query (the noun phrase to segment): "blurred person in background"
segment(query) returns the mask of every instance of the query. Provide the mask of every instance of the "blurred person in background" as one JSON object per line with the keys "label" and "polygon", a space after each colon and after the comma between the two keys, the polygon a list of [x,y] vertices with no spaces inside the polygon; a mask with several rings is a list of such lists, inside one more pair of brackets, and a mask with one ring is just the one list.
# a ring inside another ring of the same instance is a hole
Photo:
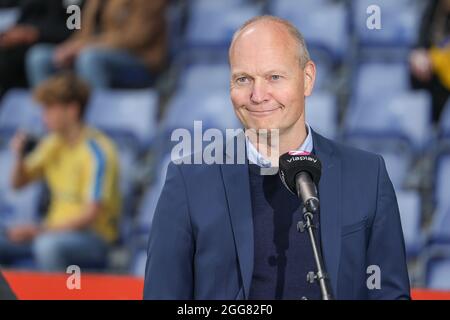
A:
{"label": "blurred person in background", "polygon": [[[25,57],[27,52],[32,45],[39,43],[51,43],[55,44],[63,41],[70,35],[71,31],[66,26],[66,20],[68,16],[66,12],[66,4],[69,1],[57,0],[24,0],[19,2],[18,8],[20,13],[17,23],[3,32],[0,32],[0,97],[9,89],[13,87],[22,87],[27,86],[27,82],[25,70]],[[6,4],[11,5],[11,3],[4,3]]]}
{"label": "blurred person in background", "polygon": [[94,88],[117,87],[141,87],[152,83],[155,77],[164,65],[166,54],[166,30],[165,9],[168,1],[164,0],[89,0],[83,9],[81,24],[81,29],[59,46],[39,45],[33,48],[27,56],[27,68],[28,78],[33,85],[37,85],[57,70],[70,68],[74,68],[77,74],[91,84]]}
{"label": "blurred person in background", "polygon": [[88,85],[72,74],[65,73],[49,79],[36,88],[34,94],[35,98],[42,106],[44,121],[50,133],[38,145],[30,154],[24,156],[24,148],[27,140],[24,133],[18,131],[11,144],[16,159],[12,175],[13,188],[20,188],[35,180],[44,179],[49,187],[51,195],[50,208],[42,225],[20,225],[9,229],[0,235],[0,264],[10,264],[19,259],[33,255],[40,269],[49,271],[64,270],[72,264],[91,269],[103,268],[107,260],[108,247],[117,239],[117,223],[121,204],[119,188],[119,166],[115,146],[106,136],[85,124],[83,120],[90,93]]}
{"label": "blurred person in background", "polygon": [[417,48],[413,50],[410,56],[410,64],[412,83],[413,88],[420,89],[426,89],[431,93],[433,101],[433,113],[432,117],[434,122],[438,122],[442,111],[448,99],[450,88],[450,0],[431,0],[428,4],[423,16]]}

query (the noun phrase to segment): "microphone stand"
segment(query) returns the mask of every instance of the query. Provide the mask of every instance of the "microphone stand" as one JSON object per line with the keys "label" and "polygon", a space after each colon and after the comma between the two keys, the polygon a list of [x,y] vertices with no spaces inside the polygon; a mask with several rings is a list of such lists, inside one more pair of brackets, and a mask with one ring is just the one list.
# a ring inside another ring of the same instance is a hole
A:
{"label": "microphone stand", "polygon": [[303,210],[303,221],[299,221],[297,225],[297,230],[302,233],[307,230],[310,238],[313,251],[314,258],[317,270],[317,272],[311,271],[307,274],[307,281],[310,283],[319,282],[320,290],[321,290],[322,300],[333,300],[330,289],[329,288],[328,277],[322,263],[321,257],[318,250],[317,244],[313,230],[315,227],[313,223],[313,214],[304,207]]}

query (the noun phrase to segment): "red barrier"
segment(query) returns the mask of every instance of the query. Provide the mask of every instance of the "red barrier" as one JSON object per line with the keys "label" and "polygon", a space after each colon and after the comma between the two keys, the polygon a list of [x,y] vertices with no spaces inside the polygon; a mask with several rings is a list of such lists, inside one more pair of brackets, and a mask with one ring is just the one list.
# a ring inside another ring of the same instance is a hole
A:
{"label": "red barrier", "polygon": [[[135,277],[115,275],[91,274],[82,274],[80,282],[82,288],[71,290],[67,288],[67,282],[70,276],[69,274],[53,274],[29,272],[3,271],[6,278],[19,299],[32,300],[30,299],[45,300],[137,300],[142,299],[143,283],[143,279]],[[443,292],[418,289],[414,289],[411,294],[414,300],[450,300],[450,292]]]}
{"label": "red barrier", "polygon": [[142,299],[143,285],[143,279],[134,277],[114,275],[86,274],[82,274],[80,281],[80,289],[68,289],[67,284],[70,274],[52,274],[29,272],[20,272],[3,270],[2,272],[19,299],[32,300],[30,299],[45,300],[138,300]]}

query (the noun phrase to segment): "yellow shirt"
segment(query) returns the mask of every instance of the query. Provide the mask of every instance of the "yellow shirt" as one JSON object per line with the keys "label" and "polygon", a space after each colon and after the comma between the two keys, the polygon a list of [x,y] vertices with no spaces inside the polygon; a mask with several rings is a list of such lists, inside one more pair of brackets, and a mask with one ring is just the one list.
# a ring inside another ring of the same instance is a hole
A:
{"label": "yellow shirt", "polygon": [[44,224],[50,227],[56,227],[84,214],[87,206],[92,203],[101,203],[101,211],[91,228],[110,243],[117,238],[117,226],[121,203],[119,184],[119,165],[114,144],[104,135],[96,130],[86,127],[82,131],[82,138],[74,145],[68,145],[58,136],[54,134],[47,136],[25,160],[25,170],[32,179],[45,178],[51,193],[51,199],[49,211]]}
{"label": "yellow shirt", "polygon": [[444,86],[450,91],[450,46],[444,48],[432,47],[430,50],[430,54],[434,70]]}

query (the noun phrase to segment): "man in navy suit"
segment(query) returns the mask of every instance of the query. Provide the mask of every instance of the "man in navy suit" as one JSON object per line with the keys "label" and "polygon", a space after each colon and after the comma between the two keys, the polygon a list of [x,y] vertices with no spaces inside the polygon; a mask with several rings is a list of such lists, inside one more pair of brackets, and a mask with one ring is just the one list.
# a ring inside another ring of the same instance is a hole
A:
{"label": "man in navy suit", "polygon": [[[263,175],[261,168],[277,167],[278,155],[268,152],[272,140],[257,139],[252,135],[246,135],[246,162],[232,164],[236,150],[225,149],[225,164],[169,164],[165,185],[155,212],[149,243],[144,294],[145,299],[321,299],[319,284],[306,281],[308,272],[316,270],[308,235],[297,231],[296,224],[302,217],[302,202],[286,189],[277,175]],[[275,17],[264,16],[254,18],[242,26],[234,35],[229,54],[231,71],[231,98],[236,114],[246,130],[276,129],[279,134],[278,144],[279,154],[294,150],[316,154],[322,164],[322,175],[318,188],[320,200],[320,213],[314,217],[317,226],[315,230],[333,296],[337,299],[410,299],[410,292],[401,224],[395,193],[381,156],[347,147],[329,140],[313,131],[305,121],[305,100],[312,92],[316,73],[315,64],[311,61],[302,36],[289,22]]]}

